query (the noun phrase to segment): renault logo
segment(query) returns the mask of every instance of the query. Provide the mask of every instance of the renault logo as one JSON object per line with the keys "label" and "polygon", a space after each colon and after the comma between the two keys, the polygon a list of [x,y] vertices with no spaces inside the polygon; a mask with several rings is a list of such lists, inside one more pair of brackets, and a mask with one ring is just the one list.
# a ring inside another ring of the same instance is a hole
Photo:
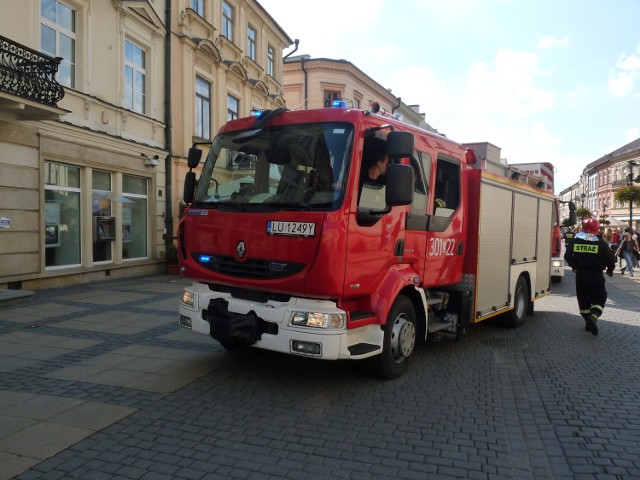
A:
{"label": "renault logo", "polygon": [[237,245],[236,250],[237,255],[239,258],[243,258],[246,252],[246,246],[244,242],[245,241],[239,241]]}

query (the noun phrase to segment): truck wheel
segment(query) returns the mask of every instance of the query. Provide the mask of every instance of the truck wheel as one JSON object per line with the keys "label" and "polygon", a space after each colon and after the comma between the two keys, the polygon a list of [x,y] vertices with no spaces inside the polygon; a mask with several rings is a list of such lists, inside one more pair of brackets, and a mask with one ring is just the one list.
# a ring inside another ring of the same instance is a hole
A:
{"label": "truck wheel", "polygon": [[559,276],[552,276],[551,278],[551,282],[554,283],[561,283],[563,277]]}
{"label": "truck wheel", "polygon": [[392,379],[399,377],[406,371],[411,357],[415,349],[417,334],[417,325],[415,309],[412,302],[406,296],[399,296],[390,310],[384,330],[384,344],[382,353],[369,359],[369,366],[372,372],[381,378]]}
{"label": "truck wheel", "polygon": [[517,281],[514,296],[514,308],[506,314],[504,321],[504,325],[510,328],[517,328],[523,324],[528,310],[530,301],[527,283],[524,277],[520,276]]}

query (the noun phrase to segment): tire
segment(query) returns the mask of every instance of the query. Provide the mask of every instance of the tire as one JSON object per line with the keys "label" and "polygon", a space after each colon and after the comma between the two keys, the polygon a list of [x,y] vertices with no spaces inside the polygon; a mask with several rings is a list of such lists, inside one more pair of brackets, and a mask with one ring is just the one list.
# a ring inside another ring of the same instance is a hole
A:
{"label": "tire", "polygon": [[375,375],[385,379],[394,379],[400,377],[407,369],[416,347],[417,333],[417,322],[415,308],[410,299],[404,296],[399,296],[394,303],[389,312],[386,325],[384,325],[384,337],[383,352],[379,355],[368,359],[368,367]]}
{"label": "tire", "polygon": [[514,295],[514,303],[513,310],[505,314],[504,320],[503,322],[504,326],[511,328],[516,328],[520,326],[524,323],[526,315],[530,308],[529,292],[527,283],[524,277],[520,276],[516,284]]}
{"label": "tire", "polygon": [[561,283],[563,277],[559,276],[552,276],[551,278],[551,282],[554,283]]}

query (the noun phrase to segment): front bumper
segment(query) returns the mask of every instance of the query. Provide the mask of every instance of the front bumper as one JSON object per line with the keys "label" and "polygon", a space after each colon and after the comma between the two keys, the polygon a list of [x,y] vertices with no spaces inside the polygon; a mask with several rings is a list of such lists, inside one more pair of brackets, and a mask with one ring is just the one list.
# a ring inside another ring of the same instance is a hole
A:
{"label": "front bumper", "polygon": [[228,312],[226,328],[234,329],[234,323],[248,324],[259,322],[258,336],[250,339],[246,344],[259,348],[278,352],[312,357],[329,360],[366,358],[382,352],[384,334],[380,325],[370,325],[355,329],[329,329],[293,326],[288,325],[292,312],[297,311],[323,312],[328,314],[345,313],[332,301],[293,297],[287,302],[269,301],[265,303],[234,298],[229,294],[210,290],[208,286],[195,281],[190,287],[185,288],[191,304],[180,302],[179,309],[180,325],[200,333],[212,335],[212,323],[221,315],[209,306],[223,301]]}

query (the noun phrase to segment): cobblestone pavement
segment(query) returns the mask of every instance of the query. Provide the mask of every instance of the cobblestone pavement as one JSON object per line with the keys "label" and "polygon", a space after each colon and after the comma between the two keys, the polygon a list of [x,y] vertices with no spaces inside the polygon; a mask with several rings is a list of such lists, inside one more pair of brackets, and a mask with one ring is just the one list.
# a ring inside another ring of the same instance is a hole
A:
{"label": "cobblestone pavement", "polygon": [[554,285],[554,294],[536,302],[536,313],[519,329],[504,329],[488,323],[477,325],[459,342],[429,343],[419,349],[408,373],[393,382],[369,377],[356,362],[323,362],[254,350],[229,354],[210,338],[183,330],[177,325],[178,294],[188,280],[163,275],[38,291],[33,301],[0,309],[0,478],[5,479],[336,479],[640,479],[640,280],[616,275],[608,281],[609,298],[597,338],[584,331],[584,321],[578,316],[572,274],[569,270],[562,284]]}

